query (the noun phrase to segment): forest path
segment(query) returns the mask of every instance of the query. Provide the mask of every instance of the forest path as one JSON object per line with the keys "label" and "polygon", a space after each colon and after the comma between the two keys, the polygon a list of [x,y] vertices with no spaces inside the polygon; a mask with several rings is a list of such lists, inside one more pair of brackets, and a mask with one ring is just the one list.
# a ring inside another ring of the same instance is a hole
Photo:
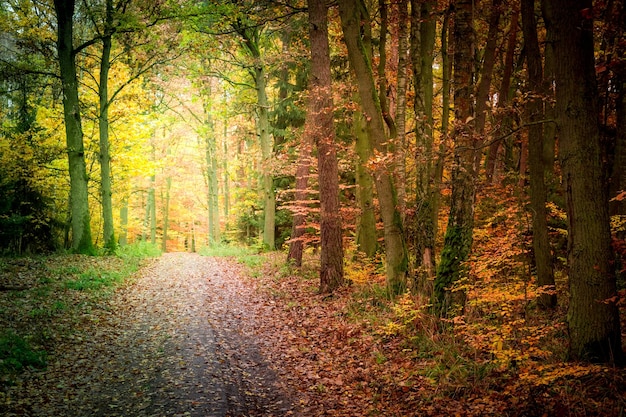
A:
{"label": "forest path", "polygon": [[23,405],[32,415],[59,416],[283,416],[292,414],[292,408],[275,372],[262,355],[260,346],[263,336],[257,334],[257,314],[264,305],[240,278],[239,266],[231,261],[184,253],[173,253],[164,255],[153,264],[143,269],[134,283],[118,290],[106,304],[93,310],[88,318],[92,323],[50,359],[48,369],[24,390],[30,394]]}

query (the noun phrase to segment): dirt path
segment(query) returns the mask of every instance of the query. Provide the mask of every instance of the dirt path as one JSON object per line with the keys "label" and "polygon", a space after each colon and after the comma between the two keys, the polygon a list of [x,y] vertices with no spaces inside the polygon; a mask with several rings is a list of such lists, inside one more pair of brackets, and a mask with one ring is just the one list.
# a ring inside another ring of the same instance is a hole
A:
{"label": "dirt path", "polygon": [[[227,261],[190,254],[164,254],[155,264],[143,270],[136,283],[118,291],[110,301],[93,310],[82,319],[93,322],[88,331],[77,334],[58,350],[57,357],[50,357],[48,370],[12,389],[13,415],[52,416],[281,416],[294,414],[293,406],[273,369],[261,354],[259,336],[255,334],[258,303],[253,292],[240,281],[236,265]],[[28,397],[20,397],[20,391],[29,393]]]}

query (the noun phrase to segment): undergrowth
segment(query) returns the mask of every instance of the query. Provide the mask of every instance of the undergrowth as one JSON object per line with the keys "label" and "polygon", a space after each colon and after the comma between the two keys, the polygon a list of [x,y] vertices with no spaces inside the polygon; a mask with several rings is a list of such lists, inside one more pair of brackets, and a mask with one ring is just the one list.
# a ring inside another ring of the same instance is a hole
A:
{"label": "undergrowth", "polygon": [[[467,297],[462,314],[446,320],[431,315],[431,300],[428,295],[410,291],[392,300],[385,288],[384,273],[380,259],[367,259],[348,245],[346,252],[344,268],[349,285],[330,296],[314,297],[318,281],[319,257],[308,252],[300,269],[285,265],[284,254],[261,254],[253,270],[271,295],[288,306],[300,306],[298,311],[335,309],[326,315],[337,318],[335,323],[319,322],[325,329],[340,328],[345,320],[362,331],[359,341],[368,346],[360,351],[353,345],[342,362],[350,365],[355,358],[371,371],[370,380],[356,384],[356,389],[371,393],[375,411],[389,416],[390,404],[404,404],[396,415],[419,406],[423,415],[441,415],[449,412],[452,400],[469,415],[626,415],[626,374],[624,370],[607,366],[568,362],[566,318],[569,297],[564,265],[566,247],[563,240],[563,211],[555,205],[550,206],[550,234],[555,263],[556,288],[549,289],[557,294],[558,308],[543,311],[536,301],[544,289],[537,287],[532,261],[531,220],[526,201],[520,200],[511,186],[496,193],[490,191],[478,196],[473,251],[466,264],[468,273],[461,285]],[[326,341],[315,341],[310,337],[307,343],[325,346]],[[373,394],[368,387],[378,387]],[[345,373],[352,372],[346,364]]]}

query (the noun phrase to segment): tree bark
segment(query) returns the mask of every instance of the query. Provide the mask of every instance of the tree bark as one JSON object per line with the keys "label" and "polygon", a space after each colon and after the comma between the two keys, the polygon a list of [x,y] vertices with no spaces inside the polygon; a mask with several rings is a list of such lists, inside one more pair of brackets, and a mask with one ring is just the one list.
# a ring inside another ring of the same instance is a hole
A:
{"label": "tree bark", "polygon": [[293,216],[292,225],[292,229],[287,260],[298,267],[302,264],[304,245],[303,237],[305,233],[306,221],[308,210],[308,202],[309,198],[308,185],[311,163],[311,136],[305,133],[300,150],[296,172]]}
{"label": "tree bark", "polygon": [[[476,107],[475,112],[476,116],[475,131],[478,136],[477,145],[480,145],[483,141],[482,137],[484,133],[488,109],[488,103],[490,100],[490,90],[494,67],[496,60],[496,50],[499,31],[499,23],[501,14],[502,0],[492,0],[491,13],[489,19],[489,26],[486,43],[483,56],[483,63],[479,82],[476,91]],[[474,169],[476,173],[479,173],[483,152],[477,151],[475,157],[475,164]]]}
{"label": "tree bark", "polygon": [[108,82],[110,66],[110,56],[112,45],[113,15],[113,5],[112,0],[106,0],[105,20],[104,35],[102,39],[102,50],[100,62],[100,69],[99,88],[98,92],[99,98],[99,141],[100,153],[99,151],[101,174],[101,192],[103,224],[103,233],[104,247],[111,252],[115,251],[116,245],[113,216],[110,153],[109,128],[109,105]]}
{"label": "tree bark", "polygon": [[[513,69],[514,60],[517,43],[518,24],[519,16],[519,11],[515,5],[512,14],[510,24],[509,34],[507,42],[507,49],[505,57],[501,84],[499,94],[498,104],[497,105],[499,109],[505,109],[509,104],[509,92]],[[496,165],[502,141],[494,141],[489,147],[486,162],[485,172],[487,183],[493,183],[496,169]],[[497,131],[500,137],[505,130],[510,130],[511,121],[509,116],[506,113],[500,120],[500,127]]]}
{"label": "tree bark", "polygon": [[568,260],[570,295],[568,322],[570,344],[569,351],[571,359],[598,362],[624,363],[624,358],[621,343],[619,312],[615,301],[617,297],[615,272],[613,263],[608,208],[608,193],[601,156],[596,75],[594,56],[593,21],[592,0],[581,0],[574,5],[568,0],[543,0],[544,13],[549,41],[553,43],[555,58],[556,104],[559,144],[559,151],[568,221]]}
{"label": "tree bark", "polygon": [[547,194],[544,176],[543,126],[538,122],[544,119],[542,94],[543,86],[542,61],[537,32],[537,23],[535,17],[535,0],[522,0],[521,10],[524,39],[524,46],[526,53],[529,101],[526,105],[527,121],[532,124],[528,129],[528,159],[530,182],[530,202],[532,213],[533,247],[538,286],[540,287],[541,294],[538,300],[540,307],[545,309],[556,307],[555,285],[551,251],[548,238],[547,215],[546,204]]}
{"label": "tree bark", "polygon": [[356,175],[357,191],[357,200],[360,211],[356,232],[356,242],[358,249],[370,258],[374,256],[378,248],[378,234],[376,226],[376,216],[374,202],[374,182],[372,176],[367,168],[367,164],[371,156],[371,150],[367,132],[366,124],[362,112],[358,110],[354,113],[353,122],[353,128],[356,139],[355,144],[355,149],[357,156],[355,171]]}
{"label": "tree bark", "polygon": [[78,95],[78,82],[76,70],[75,53],[73,46],[73,20],[75,4],[75,0],[54,0],[54,5],[57,18],[57,47],[63,95],[64,116],[70,179],[70,198],[71,214],[72,248],[75,252],[92,255],[95,251],[92,242],[88,196],[88,180],[86,169],[80,106]]}
{"label": "tree bark", "polygon": [[260,34],[259,28],[254,25],[247,25],[238,20],[234,27],[235,31],[241,36],[245,50],[251,55],[253,68],[249,71],[255,83],[257,98],[257,128],[259,136],[261,152],[261,183],[263,204],[264,224],[262,237],[264,246],[270,250],[275,250],[275,236],[276,200],[271,170],[272,144],[269,119],[269,101],[267,96],[265,68],[262,60],[259,40]]}
{"label": "tree bark", "polygon": [[406,169],[406,113],[407,75],[407,58],[409,29],[408,10],[408,0],[400,0],[398,7],[398,49],[397,82],[396,86],[397,96],[395,116],[395,120],[397,131],[395,148],[396,160],[396,170],[398,201],[398,206],[404,226],[406,209],[406,178],[407,174]]}
{"label": "tree bark", "polygon": [[171,191],[172,178],[168,176],[166,179],[165,190],[165,195],[162,195],[163,205],[163,229],[161,246],[162,252],[167,252],[167,246],[169,227],[169,211]]}
{"label": "tree bark", "polygon": [[[387,151],[386,146],[388,138],[385,132],[381,107],[374,80],[370,55],[371,47],[367,39],[361,38],[361,24],[365,32],[369,31],[370,23],[365,4],[359,0],[339,0],[339,8],[342,26],[350,63],[357,79],[358,88],[371,148],[386,161]],[[397,196],[392,179],[393,163],[387,164],[378,161],[375,165],[374,175],[384,227],[387,287],[390,294],[398,294],[405,290],[408,270],[408,257],[401,217],[397,207]]]}
{"label": "tree bark", "polygon": [[343,258],[342,225],[339,207],[339,185],[338,164],[336,152],[331,78],[327,18],[328,9],[324,2],[314,0],[309,2],[309,30],[311,46],[311,71],[308,122],[304,133],[312,136],[317,147],[320,200],[321,259],[320,272],[320,292],[325,293],[331,292],[336,288],[343,284]]}
{"label": "tree bark", "polygon": [[412,0],[411,27],[411,57],[413,65],[413,76],[415,92],[414,109],[416,121],[416,140],[418,149],[416,156],[416,256],[417,284],[425,294],[432,292],[430,288],[435,269],[435,241],[439,191],[436,179],[434,158],[433,79],[433,55],[436,31],[436,23],[432,14],[432,3]]}
{"label": "tree bark", "polygon": [[203,80],[201,96],[202,95],[204,117],[203,121],[206,128],[204,132],[205,138],[205,156],[207,195],[208,219],[208,233],[210,246],[219,244],[220,240],[220,226],[219,203],[217,151],[215,125],[213,118],[213,97],[212,78]]}
{"label": "tree bark", "polygon": [[434,284],[435,309],[441,316],[447,316],[452,309],[463,308],[465,299],[464,291],[454,288],[455,284],[466,275],[462,265],[468,258],[472,244],[473,234],[475,190],[474,177],[474,159],[475,133],[472,118],[472,82],[474,31],[473,24],[473,2],[469,0],[456,0],[455,5],[454,36],[454,99],[455,119],[454,134],[455,140],[454,163],[452,170],[451,184],[452,190],[450,212],[441,258]]}

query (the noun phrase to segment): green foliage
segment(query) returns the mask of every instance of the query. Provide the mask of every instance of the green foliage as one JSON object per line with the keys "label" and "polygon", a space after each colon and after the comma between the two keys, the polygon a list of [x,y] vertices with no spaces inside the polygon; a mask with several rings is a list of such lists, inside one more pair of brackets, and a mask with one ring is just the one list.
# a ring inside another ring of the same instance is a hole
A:
{"label": "green foliage", "polygon": [[36,350],[30,345],[29,341],[10,330],[0,333],[0,373],[3,374],[11,372],[18,372],[28,367],[39,368],[44,368],[46,365],[46,352],[42,350]]}

